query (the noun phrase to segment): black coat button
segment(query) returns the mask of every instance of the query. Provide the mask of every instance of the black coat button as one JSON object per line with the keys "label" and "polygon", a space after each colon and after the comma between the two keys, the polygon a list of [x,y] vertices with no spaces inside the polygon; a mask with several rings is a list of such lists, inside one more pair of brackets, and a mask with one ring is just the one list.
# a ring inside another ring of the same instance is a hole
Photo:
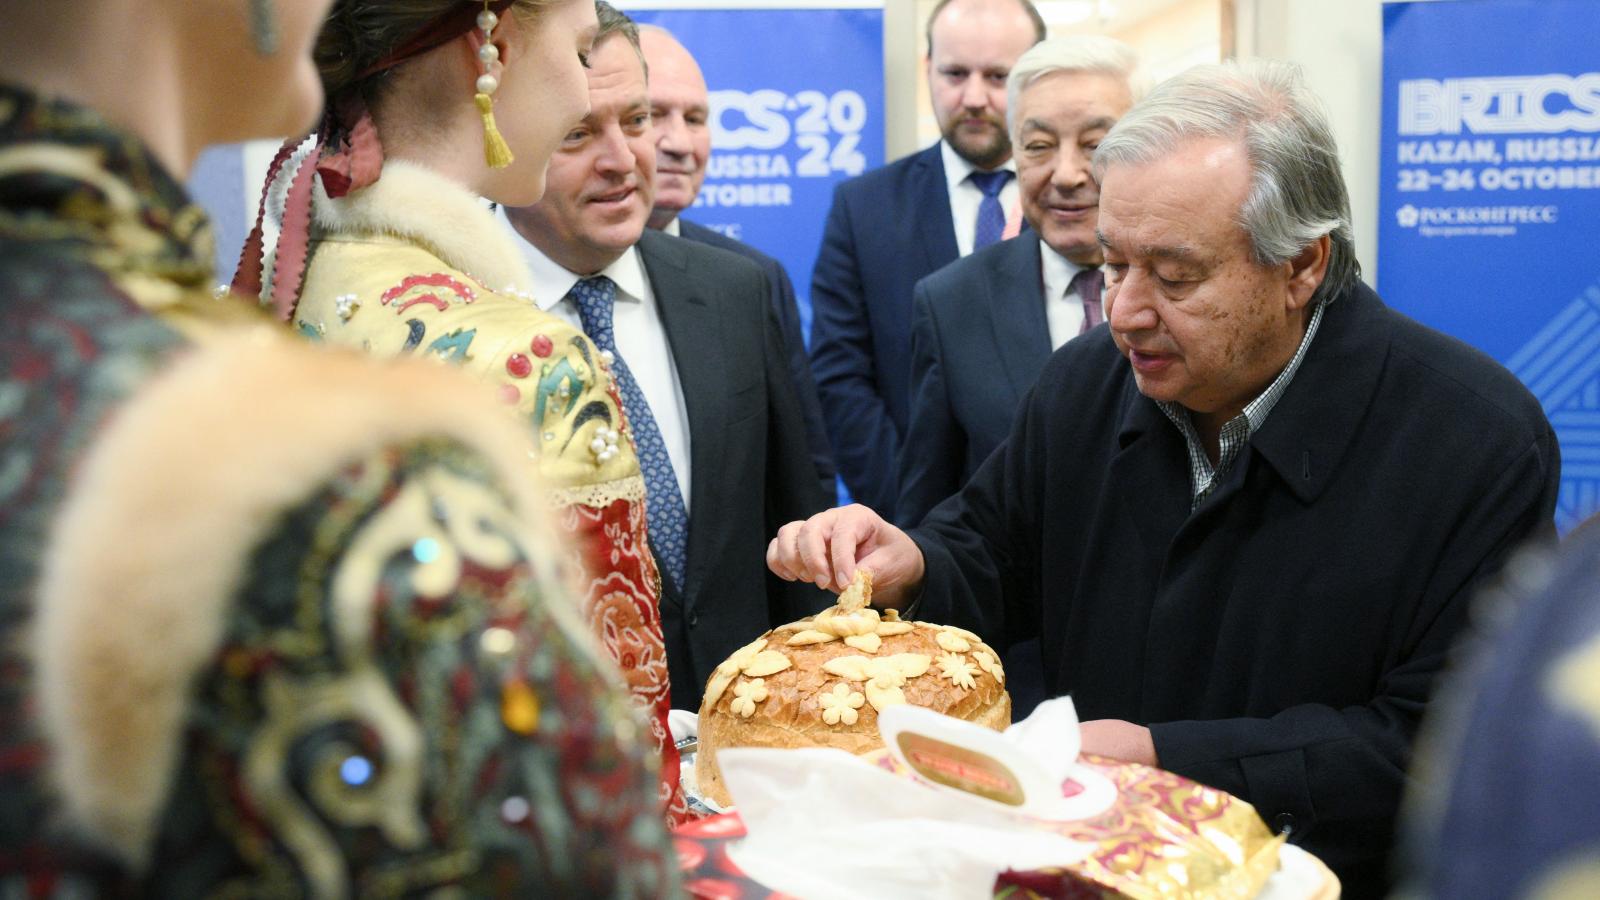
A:
{"label": "black coat button", "polygon": [[1273,818],[1273,826],[1276,833],[1282,834],[1288,837],[1292,837],[1296,827],[1295,817],[1289,813],[1281,813]]}
{"label": "black coat button", "polygon": [[698,618],[697,613],[691,612],[687,618],[688,625],[692,628],[697,627],[698,623]]}

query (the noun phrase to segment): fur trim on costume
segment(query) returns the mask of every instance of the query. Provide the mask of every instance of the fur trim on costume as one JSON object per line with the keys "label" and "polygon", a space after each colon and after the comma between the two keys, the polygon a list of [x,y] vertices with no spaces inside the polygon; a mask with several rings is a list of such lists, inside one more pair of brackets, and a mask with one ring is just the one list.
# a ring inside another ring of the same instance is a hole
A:
{"label": "fur trim on costume", "polygon": [[43,731],[52,752],[53,776],[71,823],[137,866],[149,851],[180,754],[189,693],[218,650],[228,614],[255,551],[283,514],[309,499],[341,469],[389,446],[425,437],[452,439],[480,454],[494,469],[529,531],[530,548],[558,548],[540,488],[533,481],[526,434],[478,384],[453,371],[414,361],[377,361],[362,355],[306,345],[260,331],[218,340],[189,354],[122,408],[84,460],[53,533],[40,586],[33,649]]}
{"label": "fur trim on costume", "polygon": [[448,265],[467,274],[492,290],[530,291],[533,277],[515,240],[481,198],[459,184],[424,167],[400,160],[387,160],[378,182],[337,200],[329,198],[318,180],[314,188],[314,221],[322,236],[390,234],[421,245]]}

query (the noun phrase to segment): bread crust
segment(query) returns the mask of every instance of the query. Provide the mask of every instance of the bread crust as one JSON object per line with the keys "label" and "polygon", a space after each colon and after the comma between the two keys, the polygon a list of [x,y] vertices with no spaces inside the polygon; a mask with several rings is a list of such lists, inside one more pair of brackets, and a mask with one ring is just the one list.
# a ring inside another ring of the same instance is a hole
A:
{"label": "bread crust", "polygon": [[1010,703],[998,654],[969,631],[930,623],[902,621],[871,609],[852,609],[846,604],[773,630],[735,653],[712,674],[700,711],[696,777],[702,796],[723,807],[732,804],[717,762],[717,751],[730,747],[804,748],[830,747],[861,755],[883,747],[876,723],[880,709],[901,701],[1001,731],[1010,724]]}

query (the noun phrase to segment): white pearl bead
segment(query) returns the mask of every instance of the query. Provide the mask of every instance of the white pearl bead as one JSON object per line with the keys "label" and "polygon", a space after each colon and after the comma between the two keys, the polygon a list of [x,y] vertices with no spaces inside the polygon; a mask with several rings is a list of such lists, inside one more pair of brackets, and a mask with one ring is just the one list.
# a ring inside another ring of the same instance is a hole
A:
{"label": "white pearl bead", "polygon": [[486,32],[492,31],[497,25],[499,20],[497,15],[491,10],[486,9],[478,13],[476,21],[478,28]]}
{"label": "white pearl bead", "polygon": [[596,454],[602,454],[606,449],[606,443],[601,439],[597,437],[592,440],[589,445],[592,452]]}
{"label": "white pearl bead", "polygon": [[491,43],[485,43],[478,49],[478,57],[480,61],[487,65],[497,61],[499,57],[499,52],[497,46]]}
{"label": "white pearl bead", "polygon": [[486,74],[479,77],[476,82],[476,88],[479,93],[486,94],[492,94],[498,89],[498,81],[494,76]]}

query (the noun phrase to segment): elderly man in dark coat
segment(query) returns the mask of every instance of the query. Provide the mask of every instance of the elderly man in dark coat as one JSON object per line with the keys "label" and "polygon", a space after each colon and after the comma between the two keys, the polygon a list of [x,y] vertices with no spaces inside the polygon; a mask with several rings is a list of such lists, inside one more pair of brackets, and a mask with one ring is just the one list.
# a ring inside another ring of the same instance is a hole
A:
{"label": "elderly man in dark coat", "polygon": [[776,574],[839,588],[858,565],[876,573],[875,601],[1006,642],[1040,636],[1048,686],[1076,699],[1086,752],[1160,766],[1248,799],[1270,824],[1327,861],[1352,897],[1380,896],[1414,734],[1450,645],[1466,624],[1472,592],[1525,540],[1551,535],[1559,466],[1556,439],[1535,398],[1488,357],[1389,310],[1357,277],[1345,188],[1328,122],[1291,65],[1263,62],[1197,68],[1163,84],[1125,116],[1097,149],[1108,329],[1068,343],[1051,357],[1006,441],[965,486],[909,534],[854,506],[783,526],[768,551]]}

